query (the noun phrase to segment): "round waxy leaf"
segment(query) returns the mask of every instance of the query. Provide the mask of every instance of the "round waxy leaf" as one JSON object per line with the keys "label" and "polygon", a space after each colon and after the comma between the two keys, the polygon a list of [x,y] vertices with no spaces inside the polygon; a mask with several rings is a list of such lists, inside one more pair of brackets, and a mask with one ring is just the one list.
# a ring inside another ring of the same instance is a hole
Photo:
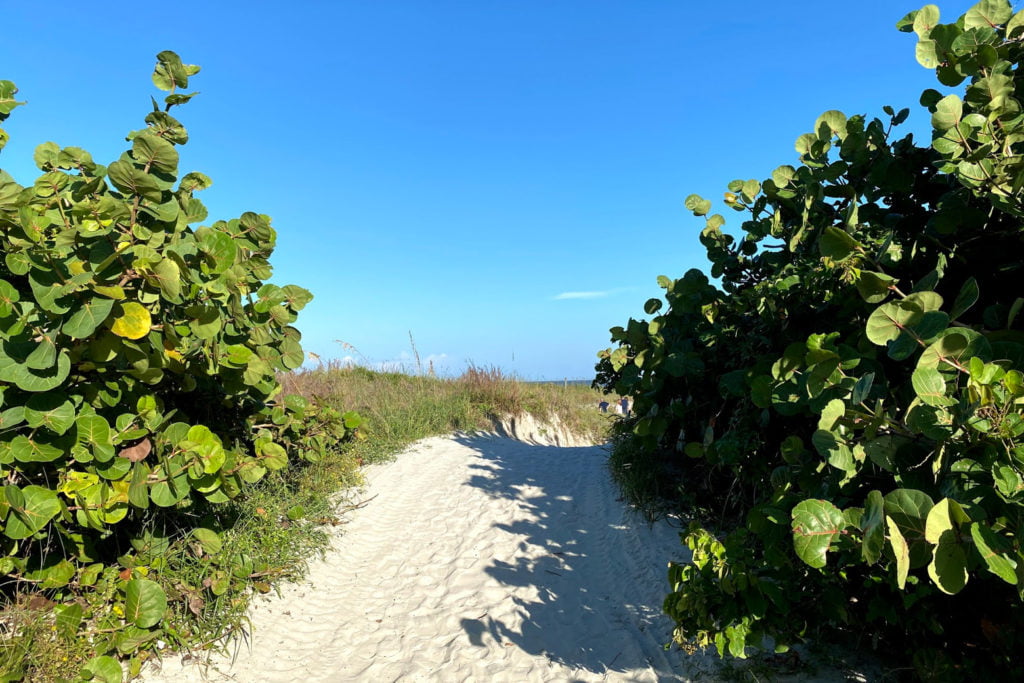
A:
{"label": "round waxy leaf", "polygon": [[45,392],[60,386],[69,375],[71,363],[67,353],[62,351],[57,357],[57,362],[56,366],[46,370],[34,370],[1,353],[0,354],[0,380],[12,382],[22,390],[32,392]]}
{"label": "round waxy leaf", "polygon": [[313,295],[307,290],[301,287],[294,285],[287,285],[281,289],[289,308],[293,311],[297,312],[301,310],[313,299]]}
{"label": "round waxy leaf", "polygon": [[833,542],[847,524],[841,510],[828,501],[815,499],[802,501],[792,509],[792,524],[794,548],[800,559],[810,566],[816,568],[823,568],[826,564],[826,554]]}
{"label": "round waxy leaf", "polygon": [[980,523],[972,523],[970,527],[971,535],[975,543],[976,550],[981,556],[990,571],[1011,585],[1016,585],[1018,581],[1016,571],[1016,561],[1009,558],[1011,551],[1008,543],[987,525]]}
{"label": "round waxy leaf", "polygon": [[[41,529],[60,511],[60,504],[55,491],[35,485],[31,485],[18,490],[20,497],[20,505],[15,505],[11,500],[12,496],[8,494],[7,499],[11,506],[11,514],[9,514],[4,532],[7,537],[16,540],[28,538]],[[10,486],[6,489],[16,488]]]}
{"label": "round waxy leaf", "polygon": [[262,442],[257,444],[257,450],[260,457],[260,464],[267,469],[274,470],[282,469],[288,465],[288,458],[287,453],[283,447],[276,443],[272,442]]}
{"label": "round waxy leaf", "polygon": [[81,678],[92,683],[122,683],[123,679],[123,671],[120,664],[116,658],[107,655],[103,655],[92,659],[84,666],[81,672]]}
{"label": "round waxy leaf", "polygon": [[918,367],[912,375],[912,383],[916,394],[926,405],[937,406],[946,406],[955,404],[956,400],[951,397],[946,396],[946,382],[944,376],[936,369],[929,367]]}
{"label": "round waxy leaf", "polygon": [[55,343],[51,337],[45,336],[28,355],[25,360],[25,364],[29,369],[36,370],[47,370],[53,368],[57,360],[57,348]]}
{"label": "round waxy leaf", "polygon": [[108,177],[117,189],[127,194],[140,196],[151,201],[160,202],[162,198],[162,191],[157,179],[126,161],[118,161],[111,163],[108,167]]}
{"label": "round waxy leaf", "polygon": [[35,434],[31,437],[23,435],[18,435],[10,442],[11,454],[17,462],[51,462],[60,458],[65,454],[64,449],[60,448],[41,439],[41,434]]}
{"label": "round waxy leaf", "polygon": [[819,249],[822,256],[832,259],[836,261],[840,261],[844,259],[861,248],[861,246],[851,235],[841,228],[829,226],[822,233],[819,239]]}
{"label": "round waxy leaf", "polygon": [[104,322],[111,312],[115,303],[113,299],[102,297],[97,297],[88,300],[75,310],[61,328],[63,332],[73,339],[83,339],[91,335]]}
{"label": "round waxy leaf", "polygon": [[897,584],[900,589],[904,589],[909,572],[910,564],[910,549],[908,544],[901,532],[899,527],[891,517],[886,516],[886,523],[889,534],[890,544],[896,560],[897,578]]}
{"label": "round waxy leaf", "polygon": [[148,309],[136,302],[121,303],[121,310],[115,316],[111,329],[114,334],[120,337],[130,339],[139,339],[148,334],[151,328],[152,320]]}
{"label": "round waxy leaf", "polygon": [[64,393],[45,393],[43,394],[36,394],[29,398],[25,406],[25,417],[30,427],[34,428],[44,426],[59,435],[64,434],[75,422],[75,409],[71,401],[65,398]]}
{"label": "round waxy leaf", "polygon": [[180,270],[176,262],[173,259],[165,258],[156,263],[153,269],[153,274],[157,279],[160,288],[165,297],[169,300],[176,301],[180,300],[181,290],[181,275]]}
{"label": "round waxy leaf", "polygon": [[886,303],[879,307],[869,316],[866,327],[866,335],[871,342],[883,346],[899,337],[903,330],[921,318],[924,313],[917,305],[903,301]]}
{"label": "round waxy leaf", "polygon": [[111,443],[111,432],[110,427],[106,420],[101,416],[97,415],[83,415],[76,419],[78,441],[80,444],[106,446]]}
{"label": "round waxy leaf", "polygon": [[943,132],[958,125],[963,117],[963,103],[957,95],[951,94],[939,101],[935,106],[936,110],[932,117],[932,125],[938,132]]}
{"label": "round waxy leaf", "polygon": [[964,18],[964,24],[967,29],[978,28],[988,28],[1004,24],[1012,17],[1013,13],[1010,3],[1005,0],[982,0],[968,10]]}
{"label": "round waxy leaf", "polygon": [[132,155],[138,162],[149,165],[150,168],[167,173],[176,173],[179,157],[178,153],[172,144],[154,134],[144,134],[134,137]]}
{"label": "round waxy leaf", "polygon": [[193,536],[201,545],[204,551],[209,554],[215,554],[221,551],[222,545],[222,540],[219,534],[215,531],[211,529],[203,527],[199,527],[193,530]]}
{"label": "round waxy leaf", "polygon": [[963,589],[968,580],[968,575],[966,563],[966,556],[963,545],[957,541],[956,533],[949,531],[944,533],[933,551],[933,558],[928,567],[928,573],[934,584],[945,593],[954,594]]}
{"label": "round waxy leaf", "polygon": [[881,556],[884,546],[884,521],[883,498],[880,491],[874,490],[868,494],[861,520],[861,528],[863,532],[862,557],[869,565],[875,564]]}
{"label": "round waxy leaf", "polygon": [[15,288],[5,280],[0,280],[0,318],[4,318],[10,316],[14,310],[14,304],[20,300],[20,296]]}
{"label": "round waxy leaf", "polygon": [[684,205],[688,210],[692,211],[695,216],[701,216],[707,214],[711,206],[711,202],[695,194],[691,194],[684,200]]}
{"label": "round waxy leaf", "polygon": [[145,579],[131,579],[125,587],[125,619],[141,628],[150,628],[160,622],[167,608],[167,597],[162,588],[155,582]]}

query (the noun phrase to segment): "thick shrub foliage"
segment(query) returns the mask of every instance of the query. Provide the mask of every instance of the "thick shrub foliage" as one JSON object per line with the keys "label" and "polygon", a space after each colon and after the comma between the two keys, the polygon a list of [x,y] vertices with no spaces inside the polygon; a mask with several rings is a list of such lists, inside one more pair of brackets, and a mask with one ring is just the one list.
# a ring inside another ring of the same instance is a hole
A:
{"label": "thick shrub foliage", "polygon": [[[4,484],[0,502],[0,570],[7,590],[43,590],[58,602],[92,586],[112,602],[98,627],[117,636],[111,646],[128,653],[157,634],[169,600],[179,599],[145,576],[159,569],[168,534],[192,535],[210,554],[220,547],[218,530],[203,513],[237,496],[271,470],[286,468],[290,456],[315,461],[346,435],[345,418],[297,397],[280,398],[276,373],[296,368],[304,361],[299,332],[291,325],[312,295],[301,287],[266,284],[276,235],[267,216],[253,213],[193,228],[208,216],[196,193],[211,185],[203,173],[179,173],[179,146],[189,141],[185,127],[168,112],[194,96],[184,92],[199,67],[183,64],[173,52],[160,52],[152,82],[167,95],[145,117],[146,127],[128,134],[128,150],[107,166],[96,163],[86,150],[46,143],[36,148],[35,161],[42,174],[27,188],[0,170],[0,471]],[[18,105],[13,83],[0,81],[0,122]],[[80,604],[62,609],[62,628],[72,633],[84,616]],[[131,563],[122,553],[148,550],[149,560]],[[146,565],[123,573],[121,563]],[[357,427],[358,417],[347,415],[347,428]]]}
{"label": "thick shrub foliage", "polygon": [[724,203],[746,216],[736,236],[723,231],[724,217],[710,212],[711,202],[691,195],[686,206],[707,221],[700,237],[711,264],[710,277],[694,269],[679,279],[658,278],[668,303],[652,298],[644,308],[652,318],[612,329],[614,348],[601,352],[597,382],[607,390],[634,396],[636,419],[624,425],[631,447],[654,455],[661,476],[675,477],[684,504],[715,525],[709,530],[695,523],[683,540],[693,551],[693,563],[671,565],[665,610],[677,621],[676,639],[742,657],[750,648],[781,647],[828,629],[853,632],[911,658],[921,676],[935,676],[971,657],[1011,668],[1024,581],[1021,544],[1024,492],[1024,243],[1024,79],[1017,70],[1024,50],[1024,11],[1014,14],[1007,0],[983,0],[954,23],[943,25],[933,4],[906,16],[897,28],[918,34],[917,57],[952,95],[928,89],[919,99],[931,114],[932,140],[926,146],[896,132],[910,112],[885,108],[885,119],[826,112],[796,144],[800,164],[777,168],[769,179],[730,182]]}

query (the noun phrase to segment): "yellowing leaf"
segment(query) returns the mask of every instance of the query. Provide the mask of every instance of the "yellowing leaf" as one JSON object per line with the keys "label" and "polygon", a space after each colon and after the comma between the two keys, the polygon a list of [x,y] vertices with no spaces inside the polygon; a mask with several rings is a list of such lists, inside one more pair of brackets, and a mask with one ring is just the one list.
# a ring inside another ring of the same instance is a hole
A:
{"label": "yellowing leaf", "polygon": [[112,299],[119,300],[123,300],[125,297],[125,293],[123,288],[115,285],[116,286],[94,286],[93,288],[97,293]]}
{"label": "yellowing leaf", "polygon": [[145,336],[151,330],[151,317],[149,311],[143,306],[136,302],[129,302],[122,305],[122,312],[114,321],[111,330],[117,336],[130,339],[139,339]]}

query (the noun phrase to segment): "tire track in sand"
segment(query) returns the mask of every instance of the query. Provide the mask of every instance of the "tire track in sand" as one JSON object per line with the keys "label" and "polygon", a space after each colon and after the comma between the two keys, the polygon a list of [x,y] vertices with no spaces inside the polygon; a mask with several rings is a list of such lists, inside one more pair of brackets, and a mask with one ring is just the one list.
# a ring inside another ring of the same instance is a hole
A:
{"label": "tire track in sand", "polygon": [[205,667],[171,656],[144,674],[144,681],[509,681],[661,681],[703,679],[712,670],[711,658],[664,651],[662,645],[670,640],[671,622],[659,610],[666,590],[665,563],[685,556],[676,530],[665,524],[647,525],[626,511],[606,470],[606,453],[600,447],[558,448],[493,437],[462,436],[421,441],[391,463],[368,468],[366,498],[376,496],[363,508],[352,512],[324,559],[313,562],[305,582],[283,586],[281,598],[259,600],[251,612],[253,629],[248,643],[235,643],[236,659],[214,655]]}

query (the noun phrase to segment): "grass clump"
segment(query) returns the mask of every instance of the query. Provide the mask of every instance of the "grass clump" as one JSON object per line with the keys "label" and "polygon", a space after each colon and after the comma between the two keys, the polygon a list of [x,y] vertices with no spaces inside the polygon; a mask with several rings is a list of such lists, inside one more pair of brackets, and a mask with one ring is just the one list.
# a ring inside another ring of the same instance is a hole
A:
{"label": "grass clump", "polygon": [[542,421],[556,422],[571,433],[597,441],[604,441],[610,421],[595,408],[603,395],[586,386],[525,382],[505,375],[500,369],[471,366],[460,376],[451,378],[393,372],[379,372],[362,367],[325,364],[317,368],[293,373],[283,378],[286,392],[297,393],[358,412],[364,420],[365,439],[352,446],[362,461],[375,462],[422,438],[460,431],[490,429],[502,417],[529,414]]}

